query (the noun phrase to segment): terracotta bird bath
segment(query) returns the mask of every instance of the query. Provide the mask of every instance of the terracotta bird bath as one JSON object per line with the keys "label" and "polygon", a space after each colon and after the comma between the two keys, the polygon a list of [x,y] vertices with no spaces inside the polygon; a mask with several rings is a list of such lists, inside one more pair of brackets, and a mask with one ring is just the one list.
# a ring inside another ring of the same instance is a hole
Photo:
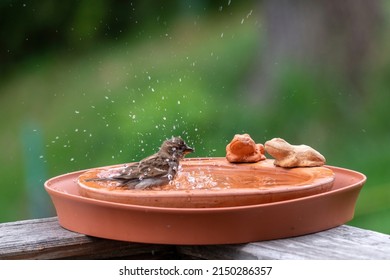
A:
{"label": "terracotta bird bath", "polygon": [[316,232],[340,225],[352,219],[358,194],[366,180],[364,175],[356,171],[330,166],[288,169],[274,166],[273,160],[266,160],[255,163],[234,164],[227,162],[225,158],[191,158],[182,161],[182,168],[174,182],[166,186],[145,190],[131,190],[98,182],[84,182],[87,178],[110,167],[106,167],[65,174],[46,181],[45,187],[51,197],[57,211],[59,222],[64,228],[88,235],[105,238],[136,242],[167,244],[232,244],[289,237]]}

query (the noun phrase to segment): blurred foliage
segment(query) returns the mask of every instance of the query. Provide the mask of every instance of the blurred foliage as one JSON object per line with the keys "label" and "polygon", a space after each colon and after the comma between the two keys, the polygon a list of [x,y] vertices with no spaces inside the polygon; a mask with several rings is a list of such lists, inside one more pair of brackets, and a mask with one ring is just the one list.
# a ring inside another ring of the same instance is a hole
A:
{"label": "blurred foliage", "polygon": [[[224,156],[226,145],[236,133],[249,133],[259,143],[274,137],[282,137],[292,143],[303,143],[313,146],[326,156],[329,164],[361,171],[369,177],[360,195],[353,225],[390,233],[389,209],[390,191],[390,176],[386,170],[390,162],[388,111],[390,80],[390,56],[386,51],[390,43],[390,37],[383,36],[368,71],[362,78],[363,94],[356,95],[339,73],[327,68],[317,72],[298,64],[282,61],[277,73],[276,86],[260,99],[253,99],[253,91],[249,86],[263,53],[266,38],[263,25],[261,5],[254,2],[218,1],[90,1],[71,1],[63,2],[45,0],[41,1],[5,1],[0,4],[0,43],[3,78],[0,87],[0,109],[2,113],[0,143],[4,148],[0,158],[2,185],[0,189],[0,222],[42,216],[32,211],[41,204],[52,204],[42,189],[43,182],[50,177],[77,170],[138,160],[156,151],[163,140],[174,135],[180,135],[197,150],[192,156]],[[41,191],[47,202],[32,197],[31,193]],[[54,210],[44,210],[46,215],[54,215]],[[389,13],[390,7],[384,5],[384,9]]]}
{"label": "blurred foliage", "polygon": [[123,35],[131,33],[141,37],[145,31],[164,29],[176,18],[182,8],[190,5],[193,9],[185,9],[191,13],[198,12],[205,8],[219,7],[223,1],[212,1],[204,0],[195,2],[178,0],[167,1],[159,0],[134,1],[88,0],[72,0],[59,2],[51,0],[31,0],[27,1],[17,0],[5,0],[0,2],[0,59],[1,63],[0,74],[8,72],[16,63],[28,58],[37,53],[43,54],[52,51],[62,51],[66,52],[87,50],[96,43],[103,44],[108,41],[117,40]]}

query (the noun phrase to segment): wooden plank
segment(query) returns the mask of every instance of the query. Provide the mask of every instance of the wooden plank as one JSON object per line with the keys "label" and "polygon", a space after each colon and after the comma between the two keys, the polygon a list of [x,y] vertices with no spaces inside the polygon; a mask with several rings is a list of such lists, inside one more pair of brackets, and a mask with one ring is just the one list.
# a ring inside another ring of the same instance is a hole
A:
{"label": "wooden plank", "polygon": [[124,258],[132,259],[169,258],[229,259],[390,259],[390,236],[388,235],[344,225],[333,229],[309,235],[293,238],[234,245],[182,246],[176,246],[149,244],[142,244],[110,240],[92,237],[66,230],[60,226],[56,217],[0,224],[0,259],[101,259]]}
{"label": "wooden plank", "polygon": [[140,258],[166,258],[173,254],[175,247],[150,244],[142,244],[110,240],[86,236],[78,233],[72,232],[62,228],[59,224],[57,218],[51,218],[37,219],[0,224],[0,259],[67,259],[65,258],[78,259]]}
{"label": "wooden plank", "polygon": [[337,259],[390,259],[390,235],[380,233],[345,225],[336,228],[309,235],[291,238],[237,245],[196,246],[182,246],[178,249],[178,253],[195,258],[206,259],[320,259],[324,260]]}

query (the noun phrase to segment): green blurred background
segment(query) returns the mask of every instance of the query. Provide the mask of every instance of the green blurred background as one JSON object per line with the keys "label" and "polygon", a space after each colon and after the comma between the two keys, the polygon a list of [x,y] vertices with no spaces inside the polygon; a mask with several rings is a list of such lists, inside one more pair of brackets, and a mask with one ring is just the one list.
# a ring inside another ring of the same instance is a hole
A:
{"label": "green blurred background", "polygon": [[54,176],[77,170],[138,160],[156,151],[163,140],[174,135],[180,135],[197,150],[192,156],[224,156],[226,145],[236,133],[248,133],[260,144],[274,137],[281,137],[294,144],[307,144],[320,151],[327,159],[328,164],[359,171],[367,175],[368,180],[359,197],[354,218],[349,224],[390,234],[390,140],[389,106],[390,102],[390,4],[385,1],[320,1],[286,0],[242,1],[229,0],[219,1],[128,1],[88,0],[56,1],[52,0],[10,1],[0,2],[0,142],[2,149],[0,157],[0,222],[56,215],[50,200],[43,188],[44,181]]}

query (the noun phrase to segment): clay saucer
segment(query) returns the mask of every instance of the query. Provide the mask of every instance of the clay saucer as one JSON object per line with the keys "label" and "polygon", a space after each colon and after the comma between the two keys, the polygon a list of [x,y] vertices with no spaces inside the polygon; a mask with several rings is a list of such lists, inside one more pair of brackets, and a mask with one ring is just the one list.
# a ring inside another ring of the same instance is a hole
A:
{"label": "clay saucer", "polygon": [[84,234],[104,238],[134,242],[183,245],[224,244],[243,243],[289,237],[312,233],[338,226],[351,220],[354,214],[355,205],[360,191],[366,180],[365,176],[358,172],[337,167],[326,166],[335,173],[335,180],[332,188],[328,191],[304,197],[276,202],[245,206],[210,208],[175,208],[132,205],[99,200],[79,195],[77,178],[86,171],[79,171],[62,175],[52,178],[45,182],[45,188],[52,200],[56,209],[60,225],[67,229]]}
{"label": "clay saucer", "polygon": [[143,190],[118,187],[111,181],[85,181],[91,178],[96,178],[98,173],[113,170],[119,166],[112,166],[90,170],[82,174],[78,180],[79,192],[83,196],[100,200],[127,204],[160,207],[183,208],[227,207],[260,204],[287,200],[316,194],[330,190],[334,181],[334,172],[327,167],[293,168],[289,169],[274,166],[273,160],[266,160],[255,163],[230,164],[225,158],[192,158],[182,161],[182,169],[175,180],[170,185]]}

